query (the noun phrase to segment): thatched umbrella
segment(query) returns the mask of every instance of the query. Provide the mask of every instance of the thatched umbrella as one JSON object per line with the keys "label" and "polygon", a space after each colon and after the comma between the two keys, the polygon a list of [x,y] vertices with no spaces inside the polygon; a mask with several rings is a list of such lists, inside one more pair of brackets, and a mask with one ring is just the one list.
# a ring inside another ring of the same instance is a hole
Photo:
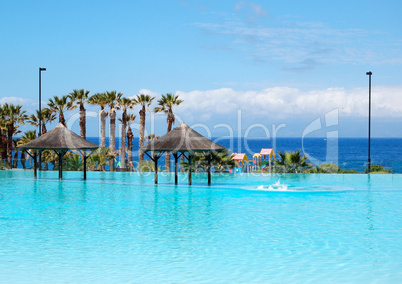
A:
{"label": "thatched umbrella", "polygon": [[[99,146],[81,137],[65,127],[62,123],[59,123],[54,129],[27,143],[20,146],[19,147],[31,155],[27,150],[31,149],[35,150],[33,156],[31,156],[34,160],[34,173],[35,179],[37,175],[36,172],[36,161],[37,151],[50,150],[54,150],[59,157],[59,178],[62,179],[62,159],[66,152],[70,150],[76,150],[80,151],[83,157],[84,165],[84,179],[86,179],[86,161],[90,154],[95,150],[99,148]],[[91,152],[87,156],[86,151],[91,149]]]}
{"label": "thatched umbrella", "polygon": [[[215,158],[217,153],[226,150],[226,148],[208,139],[192,129],[183,122],[178,126],[168,133],[157,140],[152,141],[140,149],[149,156],[155,162],[155,184],[157,184],[157,162],[164,152],[172,152],[175,159],[175,184],[178,184],[177,166],[177,162],[181,155],[185,156],[189,162],[189,185],[191,185],[191,176],[192,168],[191,166],[192,158],[196,152],[200,152],[204,154],[208,162],[208,184],[211,184],[211,161]],[[152,152],[152,156],[147,153]]]}

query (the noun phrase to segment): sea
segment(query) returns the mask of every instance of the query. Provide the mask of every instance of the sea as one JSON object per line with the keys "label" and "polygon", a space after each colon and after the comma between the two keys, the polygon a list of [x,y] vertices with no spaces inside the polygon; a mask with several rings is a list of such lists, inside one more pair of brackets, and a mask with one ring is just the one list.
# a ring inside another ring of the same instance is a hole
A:
{"label": "sea", "polygon": [[[277,153],[280,152],[301,150],[301,154],[308,156],[308,161],[315,166],[330,163],[334,164],[345,170],[355,170],[359,172],[364,172],[368,164],[368,138],[295,138],[281,137],[274,139],[248,138],[241,137],[227,138],[213,137],[212,140],[226,147],[233,153],[245,153],[251,161],[254,154],[260,152],[262,148],[272,148],[278,157]],[[370,145],[370,154],[371,164],[381,165],[395,173],[402,173],[402,138],[371,138]],[[133,159],[138,161],[138,149],[139,141],[136,137],[133,142]],[[88,140],[100,145],[100,137],[89,137]],[[116,141],[116,149],[120,149],[120,140],[117,136]],[[162,168],[164,164],[164,155],[158,162]],[[105,144],[109,145],[108,137]]]}

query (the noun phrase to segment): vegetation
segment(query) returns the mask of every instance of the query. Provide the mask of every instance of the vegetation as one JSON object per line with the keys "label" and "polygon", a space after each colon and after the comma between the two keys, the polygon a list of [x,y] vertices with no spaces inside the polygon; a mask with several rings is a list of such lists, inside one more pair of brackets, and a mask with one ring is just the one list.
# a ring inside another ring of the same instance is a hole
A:
{"label": "vegetation", "polygon": [[[80,121],[80,136],[86,139],[86,103],[100,106],[101,148],[87,160],[88,170],[104,170],[108,161],[110,170],[114,171],[114,164],[117,153],[115,145],[116,115],[116,110],[121,110],[122,114],[120,121],[122,122],[121,145],[121,167],[125,167],[126,161],[125,156],[128,151],[128,161],[132,162],[133,156],[132,152],[134,135],[130,124],[135,121],[136,116],[128,112],[137,104],[141,105],[140,112],[140,141],[139,146],[145,143],[145,125],[146,111],[150,111],[149,107],[155,98],[149,95],[139,94],[134,99],[124,98],[122,94],[115,91],[100,93],[89,96],[89,91],[84,89],[74,89],[70,94],[61,96],[54,96],[50,98],[46,107],[28,116],[21,105],[4,104],[0,106],[0,160],[7,161],[7,168],[17,167],[19,156],[23,168],[26,168],[26,160],[30,161],[32,168],[32,161],[27,154],[19,152],[17,147],[29,142],[37,137],[36,132],[39,134],[46,134],[48,125],[58,118],[59,122],[66,126],[65,112],[78,108]],[[173,107],[183,102],[176,95],[167,94],[162,96],[156,111],[167,113],[168,130],[171,131],[174,121]],[[65,169],[78,170],[82,168],[81,155],[68,152],[63,158],[63,165]],[[48,169],[50,163],[54,168],[58,168],[58,157],[53,151],[44,150],[41,157],[44,164],[44,170]],[[21,139],[14,139],[20,125],[24,125],[25,121],[37,129],[28,131],[22,135]],[[106,118],[110,117],[110,146],[106,148]],[[151,136],[147,139],[155,139],[159,136]],[[142,151],[139,158],[143,160]],[[42,128],[38,129],[41,121]],[[146,167],[147,162],[141,166]],[[106,112],[106,107],[110,108]]]}
{"label": "vegetation", "polygon": [[[162,95],[161,99],[157,101],[157,102],[159,106],[154,108],[154,112],[156,113],[161,112],[165,113],[167,116],[167,133],[169,133],[172,129],[172,127],[175,121],[175,116],[173,112],[173,107],[180,105],[183,101],[178,98],[178,95],[176,96],[172,94],[168,93],[166,95]],[[170,153],[166,151],[165,166],[165,171],[169,172],[170,170]]]}
{"label": "vegetation", "polygon": [[147,109],[150,113],[149,107],[155,98],[148,95],[140,94],[141,95],[137,95],[134,99],[135,104],[137,104],[141,105],[141,108],[139,114],[140,114],[140,118],[139,149],[139,162],[143,161],[144,157],[144,153],[140,149],[144,144],[144,138],[145,123],[146,111]]}
{"label": "vegetation", "polygon": [[131,114],[127,114],[127,128],[128,126],[127,135],[128,155],[128,159],[129,163],[133,164],[132,152],[134,135],[131,129],[131,123],[135,121],[136,117],[135,115]]}
{"label": "vegetation", "polygon": [[[214,168],[214,172],[227,172],[231,168],[237,166],[237,162],[231,159],[231,154],[227,151],[222,151],[215,155],[215,153],[211,163],[211,168]],[[195,172],[208,172],[208,158],[210,159],[213,157],[204,155],[204,153],[195,153],[192,159],[192,170]],[[189,161],[181,161],[181,169],[186,172],[188,172],[189,166]]]}
{"label": "vegetation", "polygon": [[56,118],[56,114],[52,112],[49,108],[43,108],[40,114],[39,110],[36,110],[36,114],[31,114],[28,119],[28,123],[29,123],[37,128],[39,127],[40,117],[41,117],[42,126],[41,130],[41,134],[43,134],[47,133],[47,128],[46,126],[49,122],[49,124],[55,120]]}
{"label": "vegetation", "polygon": [[306,159],[307,161],[308,156],[306,155],[303,156],[300,154],[301,150],[297,150],[299,151],[291,152],[278,152],[279,160],[275,160],[276,165],[275,169],[277,170],[275,171],[280,171],[286,173],[298,173],[309,168],[311,168],[311,164],[307,163]]}
{"label": "vegetation", "polygon": [[14,150],[13,137],[15,134],[19,133],[18,128],[20,125],[24,125],[28,117],[25,110],[22,110],[22,105],[15,105],[6,103],[0,107],[0,118],[1,124],[0,122],[1,134],[2,138],[0,140],[2,144],[5,142],[7,146],[2,145],[1,150],[4,151],[4,147],[6,149],[7,165],[12,168],[12,151]]}
{"label": "vegetation", "polygon": [[94,151],[87,161],[87,169],[93,171],[104,171],[105,167],[105,165],[107,165],[109,159],[114,159],[114,155],[110,155],[110,149],[105,147],[101,147]]}
{"label": "vegetation", "polygon": [[79,107],[79,111],[80,123],[79,121],[80,129],[80,136],[85,139],[86,139],[86,110],[84,105],[88,100],[89,90],[86,91],[83,89],[78,90],[74,89],[68,96],[69,99],[72,106],[72,109],[78,107]]}
{"label": "vegetation", "polygon": [[0,161],[0,170],[7,170],[11,168],[7,165],[8,164],[2,161]]}
{"label": "vegetation", "polygon": [[[48,107],[28,116],[22,105],[4,104],[0,105],[0,169],[8,169],[17,167],[20,159],[22,167],[26,169],[26,162],[29,161],[32,168],[32,161],[27,153],[18,151],[18,146],[28,143],[37,137],[36,133],[39,129],[39,122],[42,121],[41,134],[47,133],[47,126],[53,122],[58,115],[59,122],[66,125],[65,112],[79,107],[80,127],[81,137],[86,138],[86,111],[85,104],[89,103],[100,107],[101,147],[90,156],[87,161],[87,170],[103,171],[109,162],[109,170],[114,171],[115,158],[118,153],[115,148],[116,110],[121,110],[121,145],[120,149],[121,157],[121,167],[126,169],[126,154],[129,162],[133,163],[133,142],[134,136],[131,125],[137,117],[129,111],[138,104],[140,108],[139,113],[140,117],[139,128],[139,147],[143,146],[145,142],[149,142],[159,138],[156,134],[145,135],[146,110],[150,112],[149,108],[155,98],[148,95],[140,94],[133,99],[123,97],[123,94],[115,91],[101,93],[97,93],[89,97],[89,91],[74,89],[69,95],[61,96],[55,96],[49,100]],[[358,173],[353,170],[343,170],[336,165],[329,163],[314,167],[307,162],[307,155],[301,155],[301,150],[293,152],[278,152],[278,159],[272,161],[273,172],[294,173]],[[155,113],[163,112],[167,117],[167,133],[171,131],[175,122],[174,108],[184,102],[176,95],[167,93],[157,101],[157,105],[154,109]],[[211,161],[211,167],[214,167],[215,172],[224,172],[237,165],[235,161],[232,161],[229,152],[221,152]],[[83,162],[80,154],[68,152],[63,159],[64,170],[82,170]],[[208,156],[198,153],[192,158],[194,171],[199,172],[208,170]],[[53,151],[47,150],[41,152],[45,171],[51,163],[57,170],[58,162],[58,157]],[[154,162],[144,159],[144,154],[140,150],[138,171],[154,171]],[[370,173],[391,173],[392,171],[383,166],[375,164],[371,166]],[[21,133],[19,129],[26,121],[36,129],[23,133],[19,139],[15,138],[16,134]],[[106,149],[106,119],[110,117],[110,145]],[[167,153],[165,170],[170,172],[170,153]],[[182,159],[181,165],[182,171],[187,171],[189,166],[188,162]],[[258,165],[269,164],[265,160]]]}
{"label": "vegetation", "polygon": [[79,171],[83,170],[83,162],[80,155],[77,153],[76,153],[68,155],[67,153],[63,159],[63,169],[71,171]]}
{"label": "vegetation", "polygon": [[[106,92],[105,95],[105,99],[110,109],[109,111],[110,125],[110,143],[109,147],[110,151],[110,155],[116,155],[115,148],[115,142],[116,116],[116,105],[123,95],[122,93],[117,93],[116,91],[112,91],[110,92]],[[109,168],[110,166],[110,171],[114,171],[114,158],[110,160]]]}
{"label": "vegetation", "polygon": [[69,98],[67,95],[60,97],[59,96],[55,96],[52,98],[50,98],[48,103],[48,107],[51,112],[51,113],[58,114],[59,118],[59,123],[61,123],[65,126],[67,126],[66,123],[64,113],[66,111],[72,110],[73,108],[73,104],[70,100],[69,102]]}
{"label": "vegetation", "polygon": [[101,147],[106,147],[106,129],[105,131],[106,125],[106,118],[109,114],[105,111],[105,107],[107,104],[106,94],[104,93],[97,93],[93,95],[88,99],[88,103],[95,105],[98,105],[101,109],[99,113],[100,119],[101,125],[100,123],[101,131]]}
{"label": "vegetation", "polygon": [[[153,161],[148,160],[144,160],[140,162],[138,166],[138,172],[154,172],[155,170],[155,166]],[[158,171],[162,171],[161,170],[158,166]]]}
{"label": "vegetation", "polygon": [[[381,174],[387,174],[393,172],[389,169],[387,169],[383,166],[374,164],[372,165],[371,165],[370,169],[370,173]],[[365,173],[368,173],[368,168],[366,168],[365,171]]]}
{"label": "vegetation", "polygon": [[[18,139],[17,146],[19,146],[25,144],[35,139],[36,137],[36,135],[35,130],[31,130],[26,132],[25,132],[19,140]],[[26,159],[30,158],[29,157],[29,155],[24,155],[24,153],[21,153],[21,163],[24,170],[26,167]],[[29,150],[27,150],[31,152],[33,151]]]}
{"label": "vegetation", "polygon": [[117,102],[117,109],[122,110],[122,117],[120,121],[122,122],[121,147],[121,154],[120,152],[121,160],[121,168],[126,168],[126,138],[127,118],[127,110],[133,108],[135,103],[133,100],[126,98],[120,97]]}
{"label": "vegetation", "polygon": [[344,170],[340,168],[336,165],[335,164],[327,163],[328,164],[323,164],[317,167],[312,168],[307,171],[309,173],[349,173],[357,173],[357,171],[351,170]]}

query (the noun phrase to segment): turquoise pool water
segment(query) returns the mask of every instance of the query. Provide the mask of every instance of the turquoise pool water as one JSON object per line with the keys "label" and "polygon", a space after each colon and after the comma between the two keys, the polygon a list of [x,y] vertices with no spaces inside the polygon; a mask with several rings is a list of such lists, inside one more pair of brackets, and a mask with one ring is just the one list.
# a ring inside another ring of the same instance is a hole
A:
{"label": "turquoise pool water", "polygon": [[193,176],[193,186],[187,187],[185,175],[180,176],[181,185],[173,186],[173,175],[160,175],[158,187],[153,185],[153,174],[89,172],[87,182],[81,181],[82,173],[66,172],[61,183],[57,178],[57,172],[41,172],[35,181],[31,171],[0,171],[0,283],[216,283],[382,283],[402,283],[402,175],[235,175],[213,176],[213,186],[206,186],[206,176],[202,174]]}

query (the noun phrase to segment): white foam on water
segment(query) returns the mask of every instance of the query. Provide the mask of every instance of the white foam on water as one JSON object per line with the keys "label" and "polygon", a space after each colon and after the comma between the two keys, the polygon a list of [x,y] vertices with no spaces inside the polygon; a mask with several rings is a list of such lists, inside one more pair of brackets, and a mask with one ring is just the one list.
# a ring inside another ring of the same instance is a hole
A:
{"label": "white foam on water", "polygon": [[281,184],[279,179],[276,183],[267,185],[260,185],[256,187],[258,188],[252,188],[251,190],[269,191],[290,191],[289,185],[285,184]]}
{"label": "white foam on water", "polygon": [[263,191],[290,192],[336,192],[343,191],[358,190],[355,188],[351,187],[347,187],[335,185],[331,186],[332,185],[316,185],[310,186],[307,188],[298,186],[294,186],[287,184],[281,183],[279,179],[276,183],[265,185],[260,185],[251,187],[243,188],[249,190]]}

